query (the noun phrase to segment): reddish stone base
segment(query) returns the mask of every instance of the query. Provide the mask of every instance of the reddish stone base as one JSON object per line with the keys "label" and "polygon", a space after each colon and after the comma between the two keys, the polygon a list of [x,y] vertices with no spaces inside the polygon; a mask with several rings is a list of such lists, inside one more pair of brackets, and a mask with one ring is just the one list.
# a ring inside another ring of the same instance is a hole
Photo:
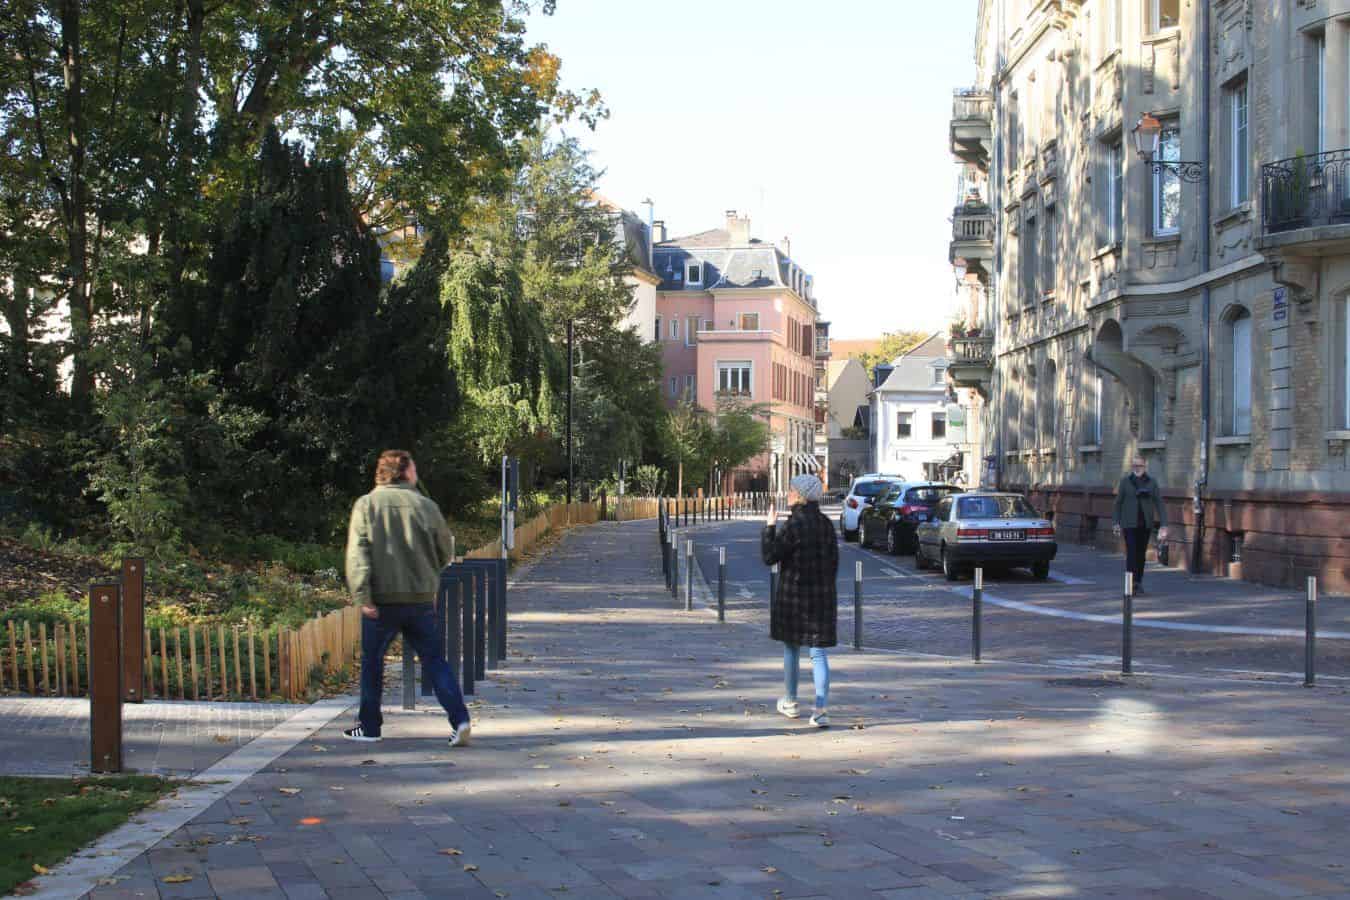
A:
{"label": "reddish stone base", "polygon": [[[1317,576],[1321,594],[1350,594],[1350,495],[1284,492],[1234,491],[1208,493],[1203,500],[1204,526],[1198,567],[1193,559],[1198,528],[1191,497],[1183,492],[1167,491],[1169,564],[1191,571],[1282,587],[1303,588],[1308,576]],[[1112,534],[1113,487],[1067,488],[1010,486],[1011,490],[1023,491],[1037,508],[1054,519],[1058,540],[1094,546],[1105,551],[1122,551],[1123,543]]]}

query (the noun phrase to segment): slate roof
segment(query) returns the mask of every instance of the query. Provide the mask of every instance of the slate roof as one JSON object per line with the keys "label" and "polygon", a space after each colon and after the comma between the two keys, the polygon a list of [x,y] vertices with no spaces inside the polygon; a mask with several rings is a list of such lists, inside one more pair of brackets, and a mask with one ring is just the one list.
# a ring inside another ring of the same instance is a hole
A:
{"label": "slate roof", "polygon": [[647,224],[636,214],[627,210],[621,210],[615,224],[616,237],[624,243],[629,261],[635,268],[654,275],[649,262],[650,233]]}
{"label": "slate roof", "polygon": [[892,362],[893,369],[882,385],[875,390],[879,392],[922,391],[946,391],[945,384],[933,384],[933,369],[935,360],[946,360],[945,337],[944,332],[936,332]]}
{"label": "slate roof", "polygon": [[688,262],[699,262],[703,267],[700,289],[763,288],[789,287],[791,262],[775,245],[752,238],[747,245],[734,246],[728,229],[714,229],[691,235],[680,237],[656,244],[654,251],[655,274],[662,279],[659,290],[680,290],[685,288],[684,277]]}

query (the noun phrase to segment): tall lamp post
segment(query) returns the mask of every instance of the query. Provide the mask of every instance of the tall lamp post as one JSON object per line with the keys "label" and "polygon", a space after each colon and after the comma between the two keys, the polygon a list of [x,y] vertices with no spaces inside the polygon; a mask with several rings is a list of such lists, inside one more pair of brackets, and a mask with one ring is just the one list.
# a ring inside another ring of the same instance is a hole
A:
{"label": "tall lamp post", "polygon": [[567,325],[567,410],[566,433],[568,476],[567,481],[566,502],[570,505],[573,501],[574,463],[573,434],[573,422],[574,410],[573,399],[574,343],[574,321],[569,319]]}

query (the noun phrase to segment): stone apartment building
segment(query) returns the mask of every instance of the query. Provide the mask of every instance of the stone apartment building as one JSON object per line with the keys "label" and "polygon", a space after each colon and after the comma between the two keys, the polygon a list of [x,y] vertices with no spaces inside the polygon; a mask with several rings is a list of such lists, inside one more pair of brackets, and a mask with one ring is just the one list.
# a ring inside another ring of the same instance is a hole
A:
{"label": "stone apartment building", "polygon": [[972,297],[966,325],[977,334],[953,338],[949,370],[956,386],[981,399],[985,456],[999,485],[1027,491],[1053,515],[1061,538],[1110,545],[1111,498],[1132,453],[1143,453],[1164,486],[1171,520],[1170,556],[1195,570],[1288,585],[1317,574],[1327,591],[1350,591],[1350,335],[1350,0],[981,0],[976,45],[977,83],[954,96],[950,143],[963,168],[961,194],[953,215],[952,262]]}

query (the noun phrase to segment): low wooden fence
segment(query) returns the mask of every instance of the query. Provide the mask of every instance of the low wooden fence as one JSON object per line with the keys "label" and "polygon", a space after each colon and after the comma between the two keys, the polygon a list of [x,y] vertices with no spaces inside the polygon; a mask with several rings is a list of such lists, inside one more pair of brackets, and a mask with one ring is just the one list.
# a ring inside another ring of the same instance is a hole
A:
{"label": "low wooden fence", "polygon": [[[307,695],[315,680],[340,672],[354,661],[360,647],[360,613],[354,606],[321,615],[296,628],[274,628],[261,631],[252,628],[193,625],[144,629],[144,676],[141,695],[146,698],[190,700],[255,700],[279,697],[290,701]],[[7,621],[5,646],[0,647],[0,689],[35,695],[76,697],[88,695],[90,629],[86,623],[36,623]]]}
{"label": "low wooden fence", "polygon": [[[142,696],[148,699],[219,700],[304,699],[318,681],[351,667],[359,657],[361,626],[360,610],[353,605],[321,615],[296,628],[257,629],[225,625],[148,628],[144,630],[144,680]],[[73,697],[88,695],[90,630],[87,623],[9,621],[0,636],[0,692]],[[598,502],[556,504],[516,527],[512,560],[528,554],[547,533],[599,521],[601,510]],[[655,499],[624,498],[623,519],[655,518],[661,502]],[[469,559],[497,559],[501,553],[499,539],[463,554]]]}

